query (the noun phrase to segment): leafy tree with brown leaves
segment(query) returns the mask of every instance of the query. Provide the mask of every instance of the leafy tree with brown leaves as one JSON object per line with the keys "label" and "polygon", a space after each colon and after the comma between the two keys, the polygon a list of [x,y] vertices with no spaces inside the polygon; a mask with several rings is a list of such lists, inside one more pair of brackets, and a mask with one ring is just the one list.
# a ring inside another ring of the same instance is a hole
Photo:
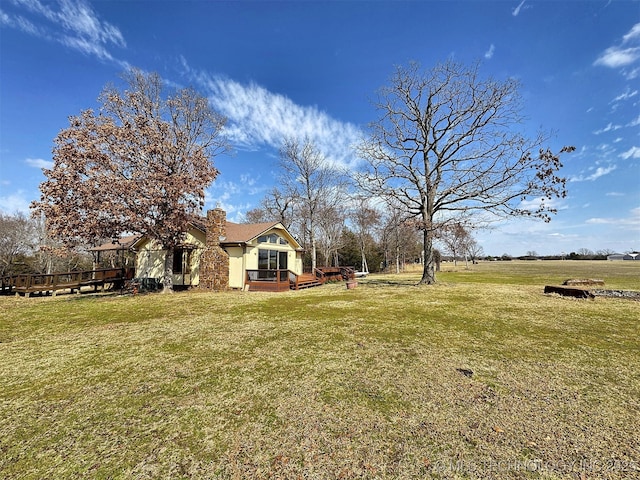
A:
{"label": "leafy tree with brown leaves", "polygon": [[[435,283],[433,242],[442,226],[452,221],[469,221],[473,214],[480,219],[482,213],[504,216],[530,216],[550,220],[550,213],[555,213],[552,200],[566,196],[565,179],[558,174],[562,166],[559,155],[544,147],[549,135],[539,134],[530,139],[519,128],[523,120],[518,81],[511,79],[502,81],[481,78],[478,65],[467,67],[450,61],[423,72],[417,63],[397,68],[388,86],[382,89],[376,105],[382,116],[371,125],[371,137],[360,146],[359,151],[367,166],[356,178],[361,189],[377,197],[391,198],[402,206],[406,215],[423,234],[424,268],[421,283]],[[573,151],[574,147],[564,147],[559,153]]]}
{"label": "leafy tree with brown leaves", "polygon": [[31,205],[35,212],[44,214],[48,233],[72,247],[80,244],[93,245],[100,239],[109,238],[117,239],[124,233],[137,233],[157,242],[167,252],[163,282],[165,291],[172,291],[172,260],[174,248],[180,244],[189,222],[203,208],[205,188],[211,184],[219,173],[212,163],[212,157],[228,149],[222,131],[226,119],[211,109],[207,100],[191,89],[181,89],[165,97],[165,88],[159,75],[134,69],[123,75],[129,88],[121,91],[112,86],[106,87],[100,96],[101,108],[97,115],[90,109],[69,118],[70,125],[57,135],[53,152],[54,168],[43,170],[47,180],[40,185],[41,199]]}

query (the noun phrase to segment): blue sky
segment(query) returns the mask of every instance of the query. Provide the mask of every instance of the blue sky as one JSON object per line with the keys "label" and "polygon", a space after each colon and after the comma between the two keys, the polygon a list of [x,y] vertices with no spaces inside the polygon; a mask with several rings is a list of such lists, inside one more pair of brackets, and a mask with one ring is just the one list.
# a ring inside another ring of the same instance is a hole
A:
{"label": "blue sky", "polygon": [[0,210],[6,213],[28,210],[29,203],[39,197],[38,186],[44,179],[40,168],[50,165],[53,139],[68,123],[67,117],[97,106],[96,98],[107,82],[118,82],[120,74],[128,65],[155,72],[176,86],[193,86],[230,120],[228,132],[236,153],[213,161],[222,173],[207,194],[207,206],[223,205],[231,219],[240,220],[245,212],[256,205],[277,179],[277,149],[284,137],[308,134],[331,160],[352,167],[358,166],[351,147],[378,115],[370,103],[378,89],[389,82],[394,66],[416,60],[426,68],[451,58],[464,63],[482,61],[481,73],[503,79],[513,76],[521,80],[528,126],[533,134],[539,127],[556,132],[549,145],[553,149],[574,144],[576,152],[563,158],[570,196],[556,203],[559,212],[549,224],[514,219],[475,234],[487,254],[553,254],[581,249],[627,251],[640,247],[640,1],[403,1],[261,2],[173,1],[1,0],[0,5]]}

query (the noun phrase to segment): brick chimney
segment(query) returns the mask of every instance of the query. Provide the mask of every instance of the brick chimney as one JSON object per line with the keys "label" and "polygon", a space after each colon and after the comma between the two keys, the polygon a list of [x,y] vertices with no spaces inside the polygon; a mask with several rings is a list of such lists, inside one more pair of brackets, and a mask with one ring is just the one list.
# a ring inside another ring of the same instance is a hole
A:
{"label": "brick chimney", "polygon": [[220,242],[225,240],[226,234],[226,212],[220,208],[207,211],[206,234],[206,242],[205,249],[200,258],[200,280],[199,284],[200,288],[219,291],[228,289],[229,285],[229,259],[228,254],[220,247]]}

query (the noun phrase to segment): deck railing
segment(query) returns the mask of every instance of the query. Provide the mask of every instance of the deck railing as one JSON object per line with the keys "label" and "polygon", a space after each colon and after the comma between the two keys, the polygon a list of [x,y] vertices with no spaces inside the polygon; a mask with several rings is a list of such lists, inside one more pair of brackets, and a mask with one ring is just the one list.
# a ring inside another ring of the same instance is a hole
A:
{"label": "deck railing", "polygon": [[286,290],[290,289],[291,276],[295,276],[294,272],[284,269],[261,269],[257,270],[246,270],[246,283],[249,285],[251,289],[258,289],[278,291]]}
{"label": "deck railing", "polygon": [[2,277],[2,281],[1,285],[2,293],[22,293],[27,294],[35,292],[43,292],[54,291],[65,289],[78,289],[83,286],[103,286],[108,283],[117,283],[133,277],[133,269],[117,268],[101,269],[86,271],[65,272],[48,274],[24,274]]}
{"label": "deck railing", "polygon": [[353,279],[355,276],[355,268],[351,267],[343,266],[336,267],[315,267],[314,272],[315,276],[323,283]]}
{"label": "deck railing", "polygon": [[313,274],[297,274],[289,270],[247,270],[246,279],[245,283],[250,290],[259,291],[285,291],[290,289],[297,290],[321,285],[324,283],[323,278]]}

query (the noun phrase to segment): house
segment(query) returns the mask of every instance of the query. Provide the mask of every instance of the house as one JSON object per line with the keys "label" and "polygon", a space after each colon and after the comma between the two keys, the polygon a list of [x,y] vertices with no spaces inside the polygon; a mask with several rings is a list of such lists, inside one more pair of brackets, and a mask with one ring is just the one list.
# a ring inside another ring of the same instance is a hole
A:
{"label": "house", "polygon": [[[226,211],[218,208],[207,212],[207,218],[199,218],[191,222],[182,242],[174,251],[173,262],[173,285],[179,288],[199,286],[206,289],[223,290],[228,288],[258,290],[288,290],[292,284],[298,285],[303,274],[302,247],[280,222],[249,224],[237,224],[226,220]],[[143,237],[127,238],[128,244],[136,254],[136,277],[147,283],[158,283],[163,276],[165,252],[156,241]],[[109,244],[94,249],[108,250]]]}
{"label": "house", "polygon": [[621,254],[612,254],[607,256],[607,260],[613,261],[616,260],[640,260],[640,253],[638,252],[631,252],[633,253]]}

